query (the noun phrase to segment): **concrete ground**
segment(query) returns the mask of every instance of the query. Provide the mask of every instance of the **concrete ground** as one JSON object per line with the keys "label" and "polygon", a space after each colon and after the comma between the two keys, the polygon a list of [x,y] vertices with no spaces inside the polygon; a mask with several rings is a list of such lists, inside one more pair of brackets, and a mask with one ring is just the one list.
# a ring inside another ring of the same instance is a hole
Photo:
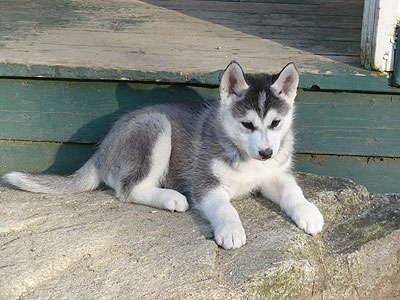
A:
{"label": "concrete ground", "polygon": [[275,205],[257,195],[233,202],[240,215],[247,233],[247,244],[240,249],[227,251],[215,246],[210,226],[197,212],[173,213],[143,206],[123,203],[116,200],[111,191],[97,191],[73,195],[56,195],[36,194],[0,187],[0,299],[119,299],[384,299],[400,299],[400,197],[395,195],[369,195],[366,189],[348,180],[298,173],[298,179],[307,198],[318,206],[324,215],[326,223],[322,234],[312,237],[299,230],[289,218]]}

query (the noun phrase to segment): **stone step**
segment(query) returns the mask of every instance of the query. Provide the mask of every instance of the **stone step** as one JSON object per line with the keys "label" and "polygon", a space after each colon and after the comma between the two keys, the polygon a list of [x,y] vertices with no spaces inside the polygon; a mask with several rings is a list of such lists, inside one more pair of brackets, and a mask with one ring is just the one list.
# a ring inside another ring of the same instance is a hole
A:
{"label": "stone step", "polygon": [[400,205],[399,197],[384,195],[369,197],[367,190],[349,180],[298,173],[298,180],[307,198],[320,208],[326,219],[325,231],[316,237],[305,234],[275,205],[257,195],[233,202],[240,215],[247,234],[247,244],[240,249],[227,251],[215,246],[210,225],[196,212],[191,210],[185,214],[165,212],[148,207],[123,203],[116,200],[111,191],[97,191],[73,195],[57,195],[35,194],[0,187],[0,299],[237,299],[395,299],[399,297]]}

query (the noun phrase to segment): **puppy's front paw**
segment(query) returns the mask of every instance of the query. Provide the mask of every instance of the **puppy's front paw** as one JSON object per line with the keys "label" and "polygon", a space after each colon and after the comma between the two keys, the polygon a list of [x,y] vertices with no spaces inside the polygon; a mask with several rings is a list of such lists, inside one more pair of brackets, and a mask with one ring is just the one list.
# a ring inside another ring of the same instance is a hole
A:
{"label": "puppy's front paw", "polygon": [[313,204],[309,202],[303,202],[305,203],[298,204],[295,208],[292,216],[291,216],[293,220],[299,228],[303,229],[307,233],[313,235],[313,236],[322,231],[323,226],[324,224],[324,220],[322,215],[317,207]]}
{"label": "puppy's front paw", "polygon": [[246,237],[244,229],[240,222],[232,222],[230,223],[223,224],[220,228],[216,228],[214,233],[215,235],[215,240],[217,244],[225,249],[232,249],[239,248],[246,243]]}
{"label": "puppy's front paw", "polygon": [[164,190],[162,196],[164,197],[162,198],[163,204],[163,208],[170,211],[184,212],[189,209],[189,205],[185,196],[178,192],[173,190]]}

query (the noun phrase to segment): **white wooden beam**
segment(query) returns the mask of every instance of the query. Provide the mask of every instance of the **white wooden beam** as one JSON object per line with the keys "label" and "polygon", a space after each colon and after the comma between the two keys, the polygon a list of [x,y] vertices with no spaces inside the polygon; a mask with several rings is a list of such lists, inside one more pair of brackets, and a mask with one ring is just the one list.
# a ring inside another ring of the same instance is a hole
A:
{"label": "white wooden beam", "polygon": [[364,5],[363,27],[361,41],[361,61],[365,67],[383,72],[388,71],[393,71],[395,51],[395,31],[400,19],[400,0],[365,0]]}

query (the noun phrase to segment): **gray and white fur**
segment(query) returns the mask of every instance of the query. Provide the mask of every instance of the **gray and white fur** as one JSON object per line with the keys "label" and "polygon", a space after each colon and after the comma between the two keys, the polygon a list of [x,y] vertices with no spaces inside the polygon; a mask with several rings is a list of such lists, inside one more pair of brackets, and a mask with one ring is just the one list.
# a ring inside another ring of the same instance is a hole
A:
{"label": "gray and white fur", "polygon": [[81,168],[73,174],[68,176],[14,172],[4,175],[3,180],[17,188],[33,192],[56,193],[73,193],[96,189],[101,182],[114,189],[119,200],[147,205],[172,211],[185,212],[189,207],[186,197],[190,197],[194,206],[202,212],[212,225],[216,243],[226,249],[242,247],[246,241],[246,235],[237,211],[230,203],[231,199],[245,196],[254,191],[259,191],[267,198],[278,204],[304,232],[314,235],[323,230],[323,218],[317,207],[305,199],[291,172],[291,162],[294,142],[292,130],[294,103],[298,82],[298,73],[293,63],[289,64],[278,74],[245,74],[238,63],[232,61],[223,73],[220,86],[220,100],[205,104],[189,105],[155,105],[131,112],[117,121],[102,142],[93,157]]}

